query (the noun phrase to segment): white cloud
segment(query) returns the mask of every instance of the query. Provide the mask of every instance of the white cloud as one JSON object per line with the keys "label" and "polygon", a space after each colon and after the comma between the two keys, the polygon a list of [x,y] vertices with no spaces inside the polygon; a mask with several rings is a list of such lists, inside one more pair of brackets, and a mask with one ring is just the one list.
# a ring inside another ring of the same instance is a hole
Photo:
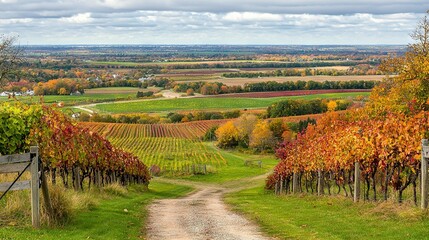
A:
{"label": "white cloud", "polygon": [[283,19],[281,15],[277,14],[266,13],[248,12],[231,12],[224,15],[222,19],[228,21],[238,22],[247,21],[257,22],[264,21],[262,22],[269,21],[280,21]]}
{"label": "white cloud", "polygon": [[63,17],[59,19],[62,22],[72,23],[76,24],[91,23],[95,19],[91,18],[91,13],[80,13],[75,15],[74,15],[70,17]]}
{"label": "white cloud", "polygon": [[[80,0],[25,0],[22,4],[3,3],[10,0],[0,0],[0,33],[17,32],[22,40],[31,44],[42,43],[60,44],[71,43],[107,43],[166,44],[170,43],[179,44],[306,44],[387,44],[396,43],[405,44],[410,41],[408,34],[412,32],[422,14],[407,12],[398,12],[406,0],[391,0],[389,14],[379,14],[371,13],[376,6],[370,5],[367,0],[363,0],[362,6],[366,6],[367,11],[357,12],[353,9],[350,14],[349,8],[353,8],[355,2],[341,1],[345,10],[340,12],[337,0],[328,0],[323,3],[313,0],[292,1],[276,0],[246,0],[246,4],[241,4],[244,0],[215,1],[207,0],[202,4],[195,4],[195,0],[177,0],[144,0],[100,0],[96,1]],[[308,7],[308,12],[304,13],[300,9],[304,3],[311,3]],[[418,1],[409,0],[410,9]],[[376,5],[380,6],[388,1],[377,1]],[[328,11],[330,7],[337,10]],[[348,2],[348,9],[344,7]]]}
{"label": "white cloud", "polygon": [[0,19],[0,25],[19,24],[24,24],[32,22],[32,19],[28,18],[22,18],[20,19]]}

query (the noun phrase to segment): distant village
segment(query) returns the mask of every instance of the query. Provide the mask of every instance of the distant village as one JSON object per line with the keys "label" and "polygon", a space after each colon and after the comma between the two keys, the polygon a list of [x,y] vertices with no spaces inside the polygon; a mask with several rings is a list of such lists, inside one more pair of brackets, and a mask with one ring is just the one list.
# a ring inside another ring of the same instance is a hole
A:
{"label": "distant village", "polygon": [[6,97],[23,96],[32,96],[34,95],[34,91],[32,90],[28,90],[24,92],[12,92],[4,91],[0,93],[0,97]]}

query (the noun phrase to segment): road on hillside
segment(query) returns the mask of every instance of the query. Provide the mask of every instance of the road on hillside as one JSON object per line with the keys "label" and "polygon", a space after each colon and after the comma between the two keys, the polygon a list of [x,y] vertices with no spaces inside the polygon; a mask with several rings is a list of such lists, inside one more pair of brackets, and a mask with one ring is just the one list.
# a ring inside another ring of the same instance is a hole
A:
{"label": "road on hillside", "polygon": [[150,240],[169,240],[167,239],[182,240],[188,239],[203,240],[211,239],[220,240],[250,240],[269,239],[261,233],[258,226],[239,215],[229,210],[227,206],[222,200],[223,194],[232,190],[226,188],[210,186],[193,185],[197,190],[192,194],[182,198],[176,199],[164,199],[153,202],[149,207],[149,217],[147,227],[147,238]]}

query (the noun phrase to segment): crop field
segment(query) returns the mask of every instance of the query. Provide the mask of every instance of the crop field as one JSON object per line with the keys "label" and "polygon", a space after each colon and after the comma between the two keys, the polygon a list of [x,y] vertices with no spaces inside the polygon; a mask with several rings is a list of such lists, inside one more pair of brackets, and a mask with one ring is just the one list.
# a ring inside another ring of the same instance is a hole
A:
{"label": "crop field", "polygon": [[[209,68],[207,69],[172,69],[167,72],[169,73],[161,74],[156,75],[159,77],[165,77],[175,81],[185,81],[183,82],[192,81],[225,81],[225,79],[229,79],[222,76],[223,74],[228,73],[240,72],[255,73],[265,73],[280,69],[278,68],[236,68],[229,69]],[[312,67],[312,69],[333,69],[341,71],[347,70],[350,66],[327,66],[325,67]],[[290,68],[288,69],[303,70],[308,68],[298,67],[296,68]],[[263,77],[259,79],[274,78],[272,77]],[[251,79],[249,78],[234,78],[237,79]],[[317,77],[322,77],[321,75]],[[297,78],[302,78],[301,76]]]}
{"label": "crop field", "polygon": [[337,93],[354,93],[358,92],[365,93],[369,92],[372,90],[360,89],[330,89],[328,90],[303,90],[285,91],[263,92],[255,92],[243,93],[223,94],[214,96],[214,97],[218,97],[241,98],[269,98],[273,97],[294,96],[299,96],[316,94]]}
{"label": "crop field", "polygon": [[[369,81],[381,81],[386,76],[382,75],[361,75],[357,76],[353,75],[347,76],[323,76],[320,75],[316,76],[308,76],[300,77],[302,76],[280,77],[271,77],[249,78],[224,78],[222,77],[216,80],[230,86],[239,85],[243,86],[247,83],[253,83],[271,81],[281,82],[294,81],[316,81],[320,82],[329,81],[362,81],[360,80]],[[202,79],[200,80],[190,80],[185,82],[206,81]]]}
{"label": "crop field", "polygon": [[203,121],[179,124],[122,124],[100,123],[82,123],[82,125],[87,127],[93,131],[97,132],[108,138],[115,146],[131,152],[137,155],[146,165],[150,166],[155,165],[161,168],[162,171],[173,172],[190,172],[191,168],[197,165],[205,165],[209,166],[213,169],[226,165],[226,161],[216,150],[200,140],[200,137],[211,127],[223,123],[224,121],[215,120],[211,121]]}
{"label": "crop field", "polygon": [[227,121],[223,119],[221,120],[209,120],[175,124],[131,124],[109,123],[87,122],[78,123],[100,134],[105,137],[110,138],[151,138],[149,137],[157,138],[168,137],[172,138],[195,139],[201,138],[209,128],[219,125]]}
{"label": "crop field", "polygon": [[[83,122],[78,124],[100,134],[109,139],[115,146],[131,152],[135,154],[148,166],[156,165],[160,167],[162,171],[178,173],[188,172],[192,166],[199,165],[206,165],[214,169],[225,166],[227,162],[217,149],[200,140],[201,138],[209,128],[220,125],[229,120],[224,119],[222,120],[214,120],[198,121],[186,123],[166,124],[128,124]],[[309,118],[318,119],[322,114],[315,114],[311,115],[306,115],[281,118],[287,122],[296,122]]]}
{"label": "crop field", "polygon": [[100,104],[90,107],[96,111],[108,113],[145,113],[164,112],[175,111],[198,110],[220,110],[243,109],[250,109],[265,108],[276,102],[286,99],[333,99],[363,96],[368,96],[370,92],[352,92],[348,93],[330,93],[299,96],[294,96],[270,98],[219,98],[213,97],[191,98],[166,99],[154,100],[146,100],[130,102]]}
{"label": "crop field", "polygon": [[189,139],[166,137],[152,137],[134,138],[122,137],[116,138],[110,137],[109,140],[117,147],[121,148],[126,151],[132,152],[136,155],[148,166],[156,165],[160,167],[162,171],[175,172],[190,172],[190,168],[197,165],[207,165],[213,168],[220,167],[226,165],[225,159],[215,149],[196,139]]}

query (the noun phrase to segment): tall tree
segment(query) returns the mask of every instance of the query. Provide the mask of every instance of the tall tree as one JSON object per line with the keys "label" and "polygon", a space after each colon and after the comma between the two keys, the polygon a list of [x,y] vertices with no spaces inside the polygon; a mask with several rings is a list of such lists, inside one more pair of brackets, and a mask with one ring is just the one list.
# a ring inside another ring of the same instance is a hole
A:
{"label": "tall tree", "polygon": [[415,43],[410,44],[407,53],[403,57],[387,59],[379,68],[387,74],[398,74],[394,77],[388,77],[375,88],[371,94],[371,99],[370,103],[377,112],[414,112],[420,110],[429,110],[429,16],[429,11],[428,14],[421,19],[415,30],[411,35]]}
{"label": "tall tree", "polygon": [[18,69],[18,66],[21,61],[21,55],[22,51],[20,47],[14,46],[17,40],[17,36],[9,36],[1,35],[0,38],[0,87],[5,86],[9,81],[15,77]]}

